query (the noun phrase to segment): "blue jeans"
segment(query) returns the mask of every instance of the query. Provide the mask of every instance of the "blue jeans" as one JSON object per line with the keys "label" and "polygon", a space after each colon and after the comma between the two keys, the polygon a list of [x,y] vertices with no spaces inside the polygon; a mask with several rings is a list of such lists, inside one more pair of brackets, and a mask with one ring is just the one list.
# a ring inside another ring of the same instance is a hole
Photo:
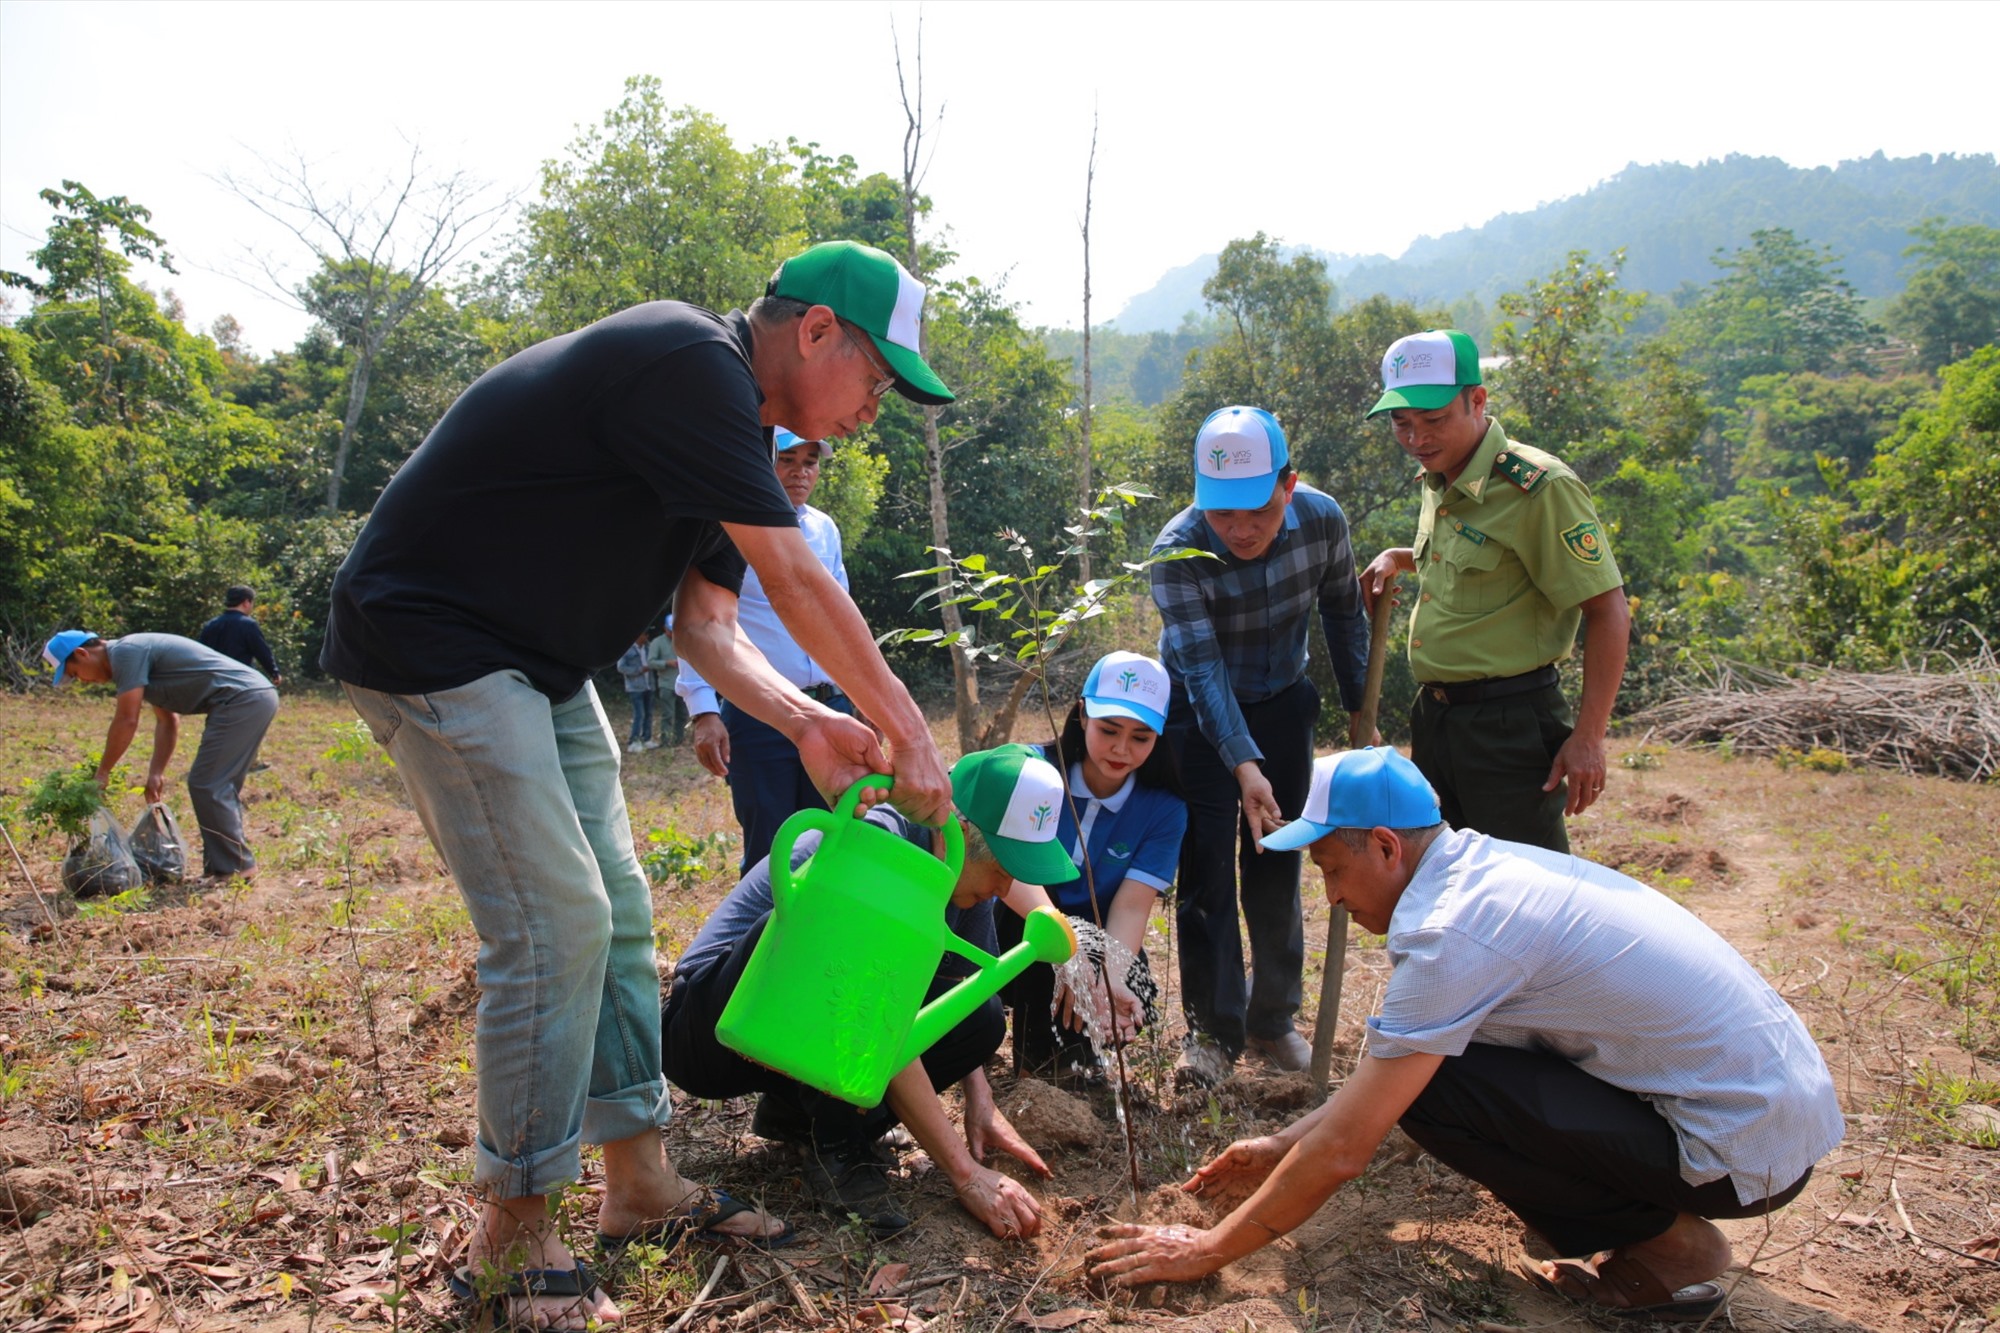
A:
{"label": "blue jeans", "polygon": [[632,718],[628,743],[649,742],[652,735],[653,695],[650,690],[638,692],[627,692],[632,711]]}
{"label": "blue jeans", "polygon": [[651,890],[636,858],[619,778],[619,750],[592,685],[555,704],[510,669],[450,690],[421,695],[390,695],[346,684],[346,693],[376,739],[387,749],[435,846],[459,886],[480,940],[477,974],[482,991],[476,1026],[479,1136],[474,1181],[495,1199],[545,1194],[578,1177],[580,1142],[613,1143],[656,1128],[668,1120],[671,1107],[660,1068],[660,995],[654,955]]}

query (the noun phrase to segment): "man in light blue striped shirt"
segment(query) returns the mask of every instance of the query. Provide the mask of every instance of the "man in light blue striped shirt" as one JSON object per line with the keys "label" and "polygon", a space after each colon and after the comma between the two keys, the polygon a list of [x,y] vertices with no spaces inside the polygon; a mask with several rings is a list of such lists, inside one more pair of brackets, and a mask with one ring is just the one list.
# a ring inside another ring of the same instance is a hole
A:
{"label": "man in light blue striped shirt", "polygon": [[1710,1219],[1759,1217],[1792,1201],[1845,1129],[1826,1063],[1800,1019],[1731,946],[1672,900],[1621,874],[1564,854],[1451,829],[1440,821],[1436,796],[1409,759],[1381,746],[1318,759],[1303,818],[1264,840],[1268,848],[1306,848],[1326,876],[1328,899],[1387,937],[1392,973],[1361,1064],[1333,1099],[1278,1134],[1237,1143],[1199,1171],[1188,1187],[1256,1192],[1214,1229],[1119,1227],[1093,1255],[1099,1274],[1125,1284],[1202,1277],[1300,1224],[1344,1182],[1360,1174],[1392,1124],[1452,1168],[1484,1185],[1566,1260],[1523,1265],[1535,1282],[1611,1312],[1665,1319],[1705,1319],[1725,1301],[1716,1278],[1733,1262],[1729,1242]]}

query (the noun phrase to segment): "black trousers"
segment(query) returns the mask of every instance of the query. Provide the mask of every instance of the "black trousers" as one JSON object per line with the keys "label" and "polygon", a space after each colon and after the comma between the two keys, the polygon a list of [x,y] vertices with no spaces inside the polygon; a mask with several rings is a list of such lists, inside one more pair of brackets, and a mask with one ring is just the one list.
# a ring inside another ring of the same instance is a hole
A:
{"label": "black trousers", "polygon": [[1570,851],[1564,816],[1568,782],[1547,793],[1541,790],[1556,754],[1573,730],[1573,723],[1559,685],[1493,700],[1466,704],[1446,704],[1420,688],[1411,712],[1412,760],[1439,795],[1442,818],[1455,827],[1565,853]]}
{"label": "black trousers", "polygon": [[[693,975],[676,975],[662,1006],[662,1059],[665,1076],[684,1091],[701,1098],[724,1098],[760,1093],[779,1104],[780,1119],[810,1126],[814,1147],[866,1146],[893,1127],[899,1118],[886,1101],[867,1111],[753,1062],[720,1043],[716,1027],[770,918],[767,913],[717,964]],[[921,1061],[934,1089],[941,1092],[990,1060],[1000,1046],[1006,1028],[1000,1001],[993,996],[922,1055]],[[933,980],[926,1003],[961,979],[941,975]]]}
{"label": "black trousers", "polygon": [[[781,733],[725,700],[719,711],[730,740],[729,783],[733,807],[744,837],[738,873],[744,873],[768,856],[775,835],[786,819],[801,809],[829,809],[829,805],[808,776],[795,746]],[[851,716],[854,707],[844,694],[834,694],[826,706]]]}
{"label": "black trousers", "polygon": [[[1241,813],[1241,789],[1233,772],[1196,726],[1192,709],[1177,687],[1165,734],[1175,756],[1187,798],[1188,824],[1181,851],[1176,915],[1184,1010],[1191,1028],[1211,1037],[1233,1056],[1242,1053],[1247,1037],[1276,1038],[1290,1032],[1300,1003],[1304,947],[1300,894],[1302,852],[1260,852]],[[1314,732],[1322,703],[1310,679],[1303,678],[1267,701],[1241,706],[1250,734],[1265,755],[1263,770],[1285,815],[1297,818],[1310,788]],[[1249,937],[1251,974],[1246,985],[1242,938],[1237,925],[1238,899]]]}
{"label": "black trousers", "polygon": [[1658,1237],[1683,1212],[1710,1219],[1758,1216],[1784,1206],[1804,1189],[1811,1171],[1751,1204],[1741,1203],[1731,1176],[1697,1186],[1681,1179],[1676,1135],[1667,1120],[1640,1096],[1597,1079],[1566,1059],[1541,1052],[1473,1043],[1461,1056],[1448,1058],[1399,1122],[1411,1138],[1440,1161],[1484,1186],[1564,1256],[1584,1256]]}

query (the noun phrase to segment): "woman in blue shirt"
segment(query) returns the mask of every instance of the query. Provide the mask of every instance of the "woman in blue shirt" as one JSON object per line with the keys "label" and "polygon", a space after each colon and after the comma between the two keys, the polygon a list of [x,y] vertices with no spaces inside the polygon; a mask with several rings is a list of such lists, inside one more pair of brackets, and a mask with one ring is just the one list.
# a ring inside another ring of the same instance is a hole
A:
{"label": "woman in blue shirt", "polygon": [[[1187,816],[1168,748],[1160,743],[1170,688],[1164,667],[1153,658],[1122,651],[1109,654],[1094,665],[1065,723],[1060,742],[1041,747],[1050,762],[1067,771],[1069,798],[1061,809],[1058,839],[1084,873],[1078,880],[1046,890],[1017,883],[1006,900],[1016,912],[996,914],[1003,950],[1021,936],[1020,915],[1048,900],[1068,916],[1099,925],[1134,958],[1124,975],[1111,977],[1111,1007],[1119,1038],[1126,1041],[1155,1019],[1152,1000],[1157,993],[1143,949],[1146,922],[1156,901],[1174,882]],[[1013,1013],[1016,1072],[1097,1065],[1072,996],[1048,964],[1036,964],[1002,991]]]}

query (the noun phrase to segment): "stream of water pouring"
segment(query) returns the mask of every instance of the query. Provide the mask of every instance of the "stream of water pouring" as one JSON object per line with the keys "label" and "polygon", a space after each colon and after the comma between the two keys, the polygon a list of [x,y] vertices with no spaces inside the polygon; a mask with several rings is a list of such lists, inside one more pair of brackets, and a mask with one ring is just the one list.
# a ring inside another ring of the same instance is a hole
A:
{"label": "stream of water pouring", "polygon": [[1139,1189],[1135,1139],[1127,1108],[1128,1089],[1121,1069],[1114,1031],[1114,1015],[1104,983],[1106,972],[1124,982],[1134,962],[1134,953],[1096,924],[1071,917],[1079,945],[1072,957],[1058,968],[1059,991],[1066,986],[1070,994],[1072,1011],[1081,1021],[1100,1070],[1115,1091],[1114,1105],[1119,1127],[1127,1145],[1133,1200],[1136,1207]]}

